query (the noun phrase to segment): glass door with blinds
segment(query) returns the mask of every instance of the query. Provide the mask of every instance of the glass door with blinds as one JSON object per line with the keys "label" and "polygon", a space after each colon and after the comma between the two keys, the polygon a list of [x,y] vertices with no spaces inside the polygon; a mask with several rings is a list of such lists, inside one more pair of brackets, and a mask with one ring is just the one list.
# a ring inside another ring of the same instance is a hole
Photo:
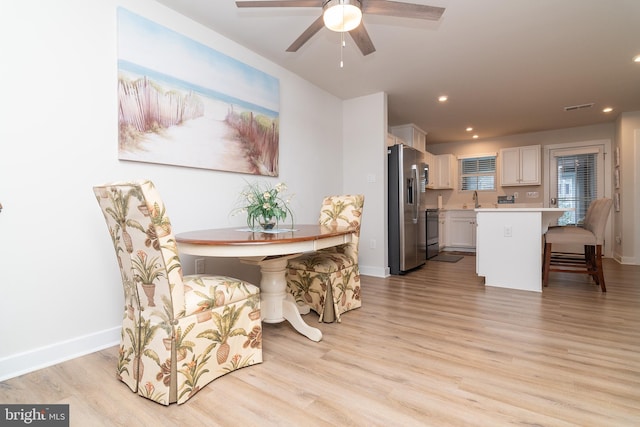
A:
{"label": "glass door with blinds", "polygon": [[558,221],[558,225],[579,225],[583,223],[588,207],[593,200],[604,196],[604,146],[591,146],[572,149],[558,149],[550,151],[549,161],[550,181],[549,186],[551,207],[568,208],[574,209],[565,213]]}

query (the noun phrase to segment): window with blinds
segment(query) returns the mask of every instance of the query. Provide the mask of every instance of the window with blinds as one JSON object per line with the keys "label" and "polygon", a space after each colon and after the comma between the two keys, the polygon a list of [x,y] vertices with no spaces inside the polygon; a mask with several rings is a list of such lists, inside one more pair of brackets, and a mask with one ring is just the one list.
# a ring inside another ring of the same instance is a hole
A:
{"label": "window with blinds", "polygon": [[588,208],[591,202],[597,198],[597,153],[589,153],[556,157],[557,173],[557,206],[563,208],[573,208],[574,210],[566,213],[559,219],[558,225],[579,225],[583,223]]}
{"label": "window with blinds", "polygon": [[495,190],[496,174],[496,155],[489,156],[462,158],[459,161],[459,168],[460,190]]}

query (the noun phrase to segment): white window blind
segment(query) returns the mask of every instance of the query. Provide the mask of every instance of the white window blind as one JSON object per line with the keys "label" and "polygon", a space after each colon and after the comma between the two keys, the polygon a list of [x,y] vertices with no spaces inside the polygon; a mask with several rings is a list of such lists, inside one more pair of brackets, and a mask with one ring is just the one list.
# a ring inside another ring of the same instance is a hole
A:
{"label": "white window blind", "polygon": [[467,157],[459,159],[459,168],[460,190],[495,190],[496,172],[496,155],[487,155],[480,157]]}
{"label": "white window blind", "polygon": [[597,154],[593,153],[587,153],[556,157],[557,175],[558,188],[557,189],[557,206],[563,208],[573,208],[575,211],[567,212],[559,219],[559,225],[583,224],[587,209],[591,202],[597,198]]}

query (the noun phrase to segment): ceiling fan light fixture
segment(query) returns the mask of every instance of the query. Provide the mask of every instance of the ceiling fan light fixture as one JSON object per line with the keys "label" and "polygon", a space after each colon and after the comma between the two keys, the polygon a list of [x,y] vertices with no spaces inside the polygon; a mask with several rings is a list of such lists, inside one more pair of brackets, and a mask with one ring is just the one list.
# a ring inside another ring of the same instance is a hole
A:
{"label": "ceiling fan light fixture", "polygon": [[347,32],[352,30],[359,26],[362,19],[361,2],[358,0],[328,0],[323,5],[323,19],[326,27],[332,31],[341,32]]}

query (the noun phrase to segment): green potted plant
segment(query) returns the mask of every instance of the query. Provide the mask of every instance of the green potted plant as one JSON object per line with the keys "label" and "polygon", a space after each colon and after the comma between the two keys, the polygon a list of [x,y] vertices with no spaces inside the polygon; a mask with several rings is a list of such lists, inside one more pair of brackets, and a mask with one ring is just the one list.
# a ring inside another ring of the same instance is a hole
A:
{"label": "green potted plant", "polygon": [[291,219],[291,223],[293,226],[293,213],[289,206],[290,200],[285,194],[287,187],[283,182],[273,186],[267,183],[259,183],[248,184],[240,194],[240,207],[235,210],[234,213],[246,212],[247,218],[247,225],[253,229],[260,228],[266,230],[273,229],[277,224],[286,220],[288,215]]}

